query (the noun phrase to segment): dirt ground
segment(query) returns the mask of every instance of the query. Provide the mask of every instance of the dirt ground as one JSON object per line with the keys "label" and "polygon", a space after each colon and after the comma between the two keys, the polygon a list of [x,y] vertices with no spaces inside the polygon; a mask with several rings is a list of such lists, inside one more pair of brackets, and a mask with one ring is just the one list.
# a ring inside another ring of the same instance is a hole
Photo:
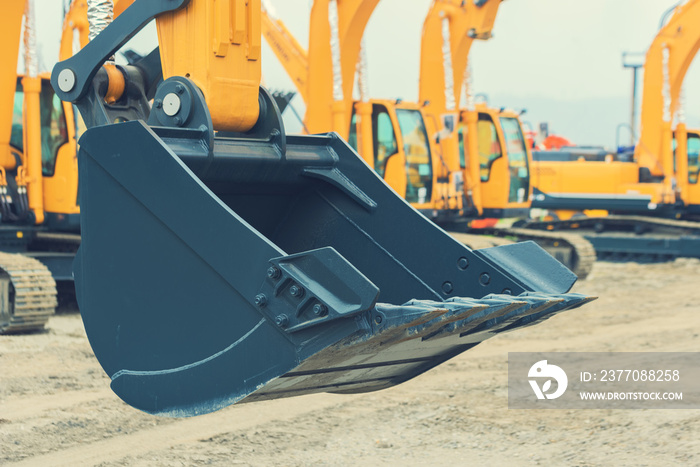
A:
{"label": "dirt ground", "polygon": [[580,309],[564,313],[540,325],[496,337],[406,384],[381,392],[351,396],[325,394],[235,406],[202,417],[178,420],[148,416],[124,404],[109,390],[109,381],[93,356],[78,313],[57,315],[50,322],[46,334],[0,337],[0,464],[49,466],[76,465],[124,466],[255,465],[421,465],[611,465],[700,465],[700,410],[508,410],[507,405],[507,360],[509,351],[700,351],[700,261],[685,259],[666,264],[598,263],[588,280],[579,282],[574,290],[600,296],[599,300]]}

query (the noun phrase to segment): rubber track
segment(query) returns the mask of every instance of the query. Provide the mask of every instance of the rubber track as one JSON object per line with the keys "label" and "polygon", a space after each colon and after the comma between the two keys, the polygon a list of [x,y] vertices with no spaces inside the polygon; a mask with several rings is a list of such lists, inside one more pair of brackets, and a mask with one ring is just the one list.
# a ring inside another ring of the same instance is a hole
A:
{"label": "rubber track", "polygon": [[9,321],[0,321],[0,334],[4,334],[42,330],[50,317],[54,314],[57,303],[57,295],[56,284],[48,268],[37,260],[18,254],[0,253],[0,267],[10,278],[11,283],[10,292],[10,298],[14,297],[13,303],[5,304],[10,311]]}

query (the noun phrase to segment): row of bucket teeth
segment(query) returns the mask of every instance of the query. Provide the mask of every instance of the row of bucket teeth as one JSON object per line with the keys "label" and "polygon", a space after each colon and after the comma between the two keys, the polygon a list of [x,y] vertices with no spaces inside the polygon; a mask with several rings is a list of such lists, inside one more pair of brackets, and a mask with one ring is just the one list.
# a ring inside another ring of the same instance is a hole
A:
{"label": "row of bucket teeth", "polygon": [[464,298],[453,298],[443,302],[413,300],[401,306],[377,303],[373,316],[374,325],[372,330],[344,340],[313,355],[292,371],[275,380],[258,392],[251,395],[249,400],[258,400],[317,392],[360,392],[388,387],[411,378],[497,334],[538,323],[562,311],[578,307],[595,298],[577,294],[556,294],[527,292],[517,296],[492,294],[480,299]]}
{"label": "row of bucket teeth", "polygon": [[562,311],[578,307],[595,298],[578,294],[555,294],[527,292],[517,296],[492,294],[480,299],[464,298],[453,298],[443,302],[413,300],[402,305],[377,304],[374,310],[372,329],[344,340],[313,355],[292,371],[275,380],[246,398],[250,401],[321,392],[355,393],[386,388],[410,379],[485,340],[499,333],[538,323]]}
{"label": "row of bucket teeth", "polygon": [[[534,292],[526,292],[516,297],[510,295],[490,294],[481,299],[455,297],[443,302],[416,300],[411,301],[402,306],[377,305],[377,309],[383,316],[381,321],[387,323],[369,340],[379,340],[383,346],[420,338],[425,341],[457,335],[461,337],[508,331],[521,327],[538,323],[562,311],[578,307],[594,299],[584,295],[571,293],[563,294],[553,294]],[[406,322],[407,317],[413,320]]]}

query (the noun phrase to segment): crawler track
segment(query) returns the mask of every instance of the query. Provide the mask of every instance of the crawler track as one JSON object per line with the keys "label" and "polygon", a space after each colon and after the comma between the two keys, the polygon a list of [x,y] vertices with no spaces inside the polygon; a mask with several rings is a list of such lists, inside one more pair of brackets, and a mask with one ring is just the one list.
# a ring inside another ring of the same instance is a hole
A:
{"label": "crawler track", "polygon": [[556,235],[562,235],[562,230],[569,230],[583,236],[592,243],[599,259],[611,260],[657,261],[671,260],[680,257],[693,257],[700,258],[700,222],[642,216],[612,215],[604,217],[576,218],[563,221],[558,220],[548,221],[531,221],[525,226],[529,229],[556,231]]}
{"label": "crawler track", "polygon": [[34,331],[43,329],[50,316],[54,314],[57,303],[57,295],[56,284],[48,268],[37,260],[18,254],[0,253],[0,334]]}

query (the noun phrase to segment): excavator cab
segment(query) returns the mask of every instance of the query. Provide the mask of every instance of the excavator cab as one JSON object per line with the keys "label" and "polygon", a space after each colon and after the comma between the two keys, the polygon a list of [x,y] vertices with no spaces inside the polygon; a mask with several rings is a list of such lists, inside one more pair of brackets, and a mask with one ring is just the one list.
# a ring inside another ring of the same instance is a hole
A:
{"label": "excavator cab", "polygon": [[[519,217],[527,217],[532,189],[530,185],[530,171],[531,155],[525,139],[520,120],[517,113],[508,110],[491,108],[479,102],[473,112],[477,112],[476,133],[479,171],[481,198],[483,205],[483,217],[490,218]],[[469,141],[468,126],[465,122],[468,111],[464,111],[458,128],[460,159],[461,168],[467,167]]]}
{"label": "excavator cab", "polygon": [[[259,84],[260,1],[215,2],[196,0],[137,0],[78,54],[54,67],[51,83],[63,100],[76,103],[88,127],[80,142],[79,162],[82,241],[74,266],[78,302],[90,342],[115,391],[124,401],[146,412],[171,416],[193,416],[238,403],[320,392],[354,393],[378,390],[406,381],[499,333],[531,325],[591,300],[591,296],[567,293],[576,276],[534,244],[526,243],[472,252],[422,216],[400,197],[336,134],[287,136],[274,100]],[[160,48],[138,62],[110,71],[101,65],[154,16],[158,22]],[[215,25],[209,20],[212,7],[221,8]],[[116,99],[106,103],[105,94],[117,87]]]}
{"label": "excavator cab", "polygon": [[[371,122],[374,169],[398,194],[418,209],[430,209],[433,205],[433,184],[437,182],[433,176],[433,165],[437,150],[429,135],[429,128],[420,107],[416,104],[377,99],[373,99],[369,102],[372,107]],[[362,132],[360,128],[361,123],[357,112],[353,111],[350,126],[348,142],[353,149],[359,152],[362,147]]]}

